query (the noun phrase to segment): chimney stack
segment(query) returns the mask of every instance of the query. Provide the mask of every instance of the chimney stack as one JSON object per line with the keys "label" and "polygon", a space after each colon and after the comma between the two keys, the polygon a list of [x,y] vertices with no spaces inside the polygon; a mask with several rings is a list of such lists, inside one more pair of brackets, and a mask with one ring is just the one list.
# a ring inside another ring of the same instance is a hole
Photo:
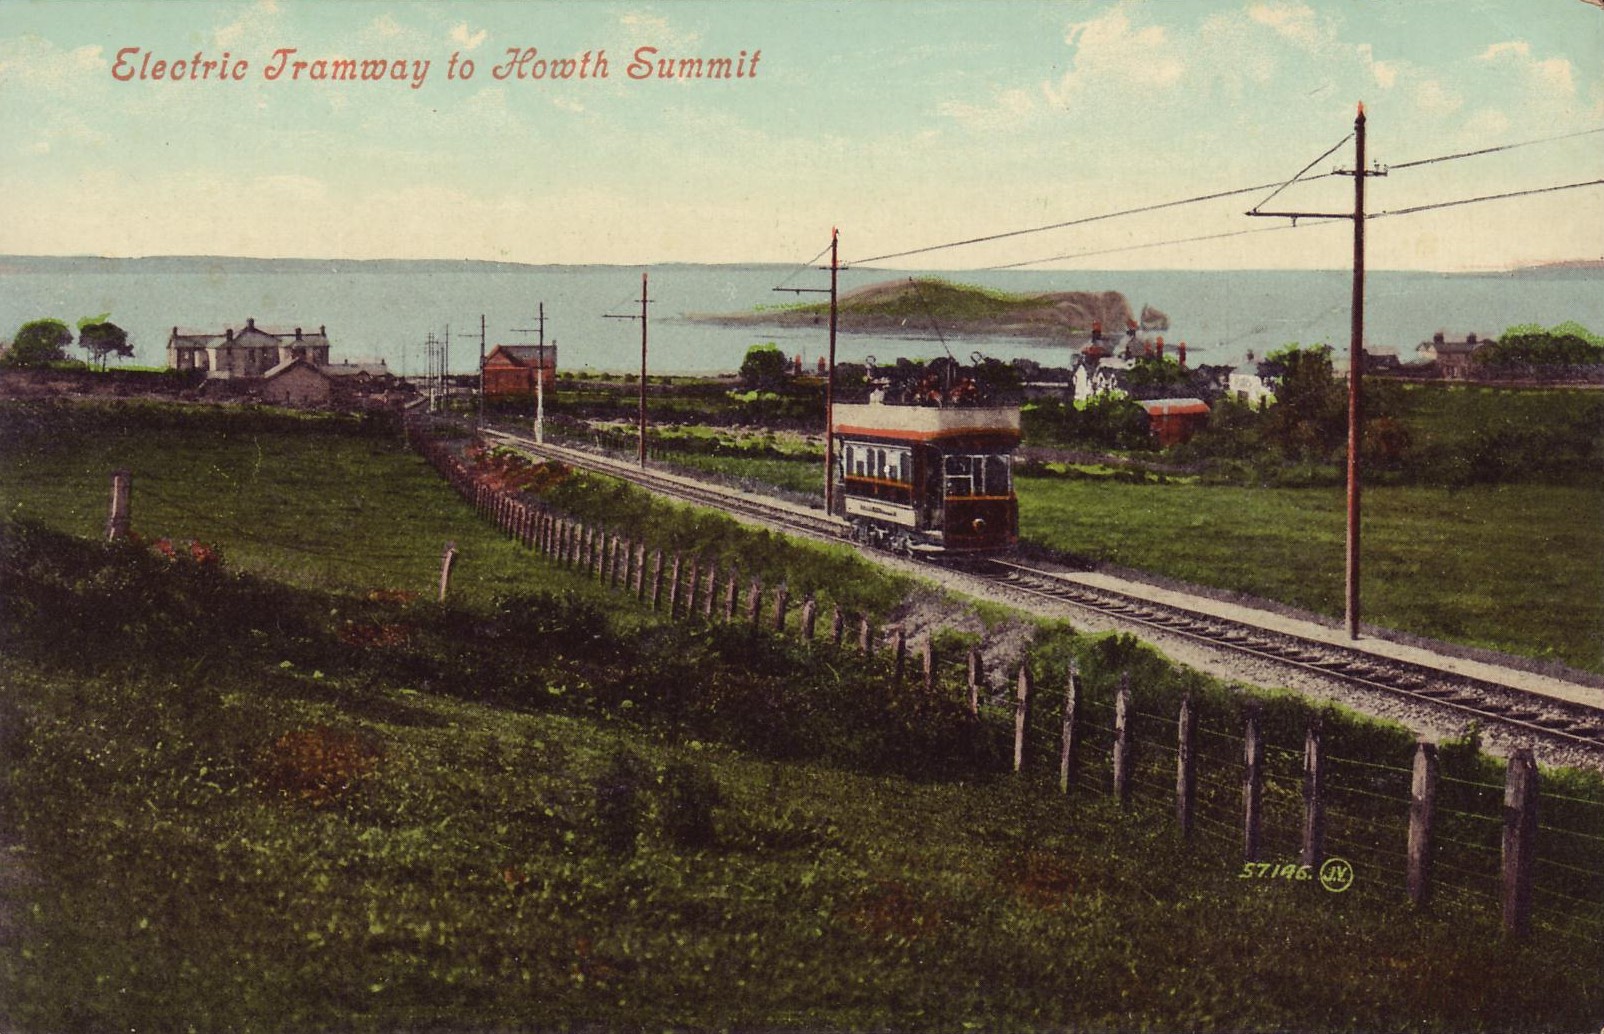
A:
{"label": "chimney stack", "polygon": [[253,317],[248,317],[247,322],[246,329],[255,329],[255,322]]}
{"label": "chimney stack", "polygon": [[1184,340],[1178,343],[1178,357],[1180,366],[1184,369],[1186,365],[1187,355],[1187,346]]}

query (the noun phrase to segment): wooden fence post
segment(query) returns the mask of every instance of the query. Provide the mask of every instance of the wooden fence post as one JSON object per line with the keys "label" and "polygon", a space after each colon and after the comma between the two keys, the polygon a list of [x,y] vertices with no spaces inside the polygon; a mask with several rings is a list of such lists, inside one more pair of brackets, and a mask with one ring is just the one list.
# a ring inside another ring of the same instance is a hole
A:
{"label": "wooden fence post", "polygon": [[667,614],[671,619],[675,617],[679,596],[682,561],[681,554],[675,553],[673,558],[668,590],[667,607]]}
{"label": "wooden fence post", "polygon": [[1128,807],[1131,799],[1133,763],[1134,759],[1132,746],[1130,713],[1131,707],[1131,693],[1128,673],[1122,673],[1116,699],[1113,756],[1113,791],[1122,807]]}
{"label": "wooden fence post", "polygon": [[899,690],[904,683],[907,652],[906,632],[904,627],[899,625],[894,629],[892,642],[893,658],[894,686]]}
{"label": "wooden fence post", "polygon": [[1325,821],[1323,794],[1324,786],[1324,764],[1322,746],[1323,727],[1322,716],[1317,714],[1310,719],[1306,734],[1303,782],[1304,820],[1300,864],[1317,867],[1324,859]]}
{"label": "wooden fence post", "polygon": [[1421,740],[1417,744],[1413,764],[1407,847],[1407,883],[1410,900],[1415,907],[1424,907],[1430,902],[1433,864],[1433,836],[1439,768],[1436,745]]}
{"label": "wooden fence post", "polygon": [[1188,691],[1182,698],[1178,719],[1176,793],[1177,820],[1183,838],[1190,838],[1193,831],[1196,795],[1196,757],[1195,750],[1196,728],[1196,713],[1191,695]]}
{"label": "wooden fence post", "polygon": [[800,629],[800,635],[805,642],[811,644],[815,636],[817,612],[817,601],[813,595],[809,594],[804,601],[801,614]]}
{"label": "wooden fence post", "polygon": [[935,657],[932,632],[922,642],[920,649],[923,691],[927,694],[933,694],[935,686]]}
{"label": "wooden fence post", "polygon": [[861,616],[859,638],[859,653],[865,656],[870,655],[872,648],[872,630],[869,616],[865,614]]}
{"label": "wooden fence post", "polygon": [[1076,759],[1076,732],[1079,686],[1079,669],[1072,663],[1066,683],[1065,698],[1062,726],[1059,779],[1061,793],[1068,793]]}
{"label": "wooden fence post", "polygon": [[717,592],[719,569],[716,561],[709,566],[707,588],[703,601],[702,615],[710,624],[714,617],[715,603]]}
{"label": "wooden fence post", "polygon": [[731,569],[725,591],[723,620],[726,624],[734,622],[736,613],[739,589],[739,574],[738,569]]}
{"label": "wooden fence post", "polygon": [[776,591],[774,603],[773,618],[773,629],[777,634],[785,631],[789,600],[788,585],[782,584]]}
{"label": "wooden fence post", "polygon": [[598,529],[593,535],[591,541],[591,560],[590,565],[593,576],[599,581],[603,581],[607,535],[605,531]]}
{"label": "wooden fence post", "polygon": [[700,579],[700,562],[698,557],[694,556],[690,559],[688,576],[686,580],[685,603],[684,611],[687,617],[694,616],[697,602],[697,591]]}
{"label": "wooden fence post", "polygon": [[979,717],[979,705],[980,689],[983,678],[983,659],[979,647],[975,646],[970,648],[967,655],[967,677],[968,705],[972,716]]}
{"label": "wooden fence post", "polygon": [[1243,789],[1243,809],[1244,861],[1257,862],[1260,854],[1262,823],[1262,789],[1264,752],[1258,707],[1252,707],[1247,712],[1244,731],[1244,753],[1245,767]]}
{"label": "wooden fence post", "polygon": [[1536,843],[1539,784],[1537,767],[1531,747],[1520,747],[1509,756],[1507,768],[1502,846],[1503,907],[1502,911],[1504,931],[1515,936],[1526,936],[1530,930]]}
{"label": "wooden fence post", "polygon": [[443,552],[438,595],[438,602],[444,603],[446,599],[450,577],[457,551],[454,541],[448,541]]}
{"label": "wooden fence post", "polygon": [[649,599],[650,609],[654,611],[658,610],[661,596],[663,565],[663,553],[661,549],[654,550],[650,580]]}
{"label": "wooden fence post", "polygon": [[1018,672],[1016,688],[1015,730],[1013,756],[1013,768],[1016,773],[1022,772],[1026,761],[1026,737],[1033,684],[1028,659],[1021,662]]}
{"label": "wooden fence post", "polygon": [[132,474],[127,470],[116,470],[111,473],[111,489],[109,513],[106,529],[108,541],[115,541],[127,538],[131,523],[131,496]]}
{"label": "wooden fence post", "polygon": [[755,628],[759,625],[762,595],[762,584],[761,579],[754,577],[750,583],[748,592],[747,609],[747,622]]}
{"label": "wooden fence post", "polygon": [[644,540],[637,548],[638,555],[635,561],[635,590],[638,601],[645,601],[647,582],[647,563],[648,545]]}
{"label": "wooden fence post", "polygon": [[831,622],[831,641],[833,646],[838,649],[842,646],[844,637],[845,615],[840,603],[835,603],[833,607]]}

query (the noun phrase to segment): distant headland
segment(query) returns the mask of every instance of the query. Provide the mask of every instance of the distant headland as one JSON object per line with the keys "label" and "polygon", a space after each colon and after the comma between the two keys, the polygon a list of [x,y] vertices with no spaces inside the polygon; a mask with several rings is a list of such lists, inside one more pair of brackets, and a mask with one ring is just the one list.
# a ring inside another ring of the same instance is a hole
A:
{"label": "distant headland", "polygon": [[[896,334],[927,334],[938,330],[942,334],[1054,338],[1087,333],[1098,323],[1112,331],[1121,330],[1138,319],[1125,295],[1115,291],[1092,292],[1078,291],[1014,294],[930,278],[905,278],[874,283],[842,294],[838,302],[838,328],[845,333]],[[798,327],[819,325],[828,319],[828,303],[810,303],[738,313],[688,315],[689,320],[732,326]],[[1140,313],[1140,326],[1152,330],[1168,329],[1168,317],[1149,306]]]}

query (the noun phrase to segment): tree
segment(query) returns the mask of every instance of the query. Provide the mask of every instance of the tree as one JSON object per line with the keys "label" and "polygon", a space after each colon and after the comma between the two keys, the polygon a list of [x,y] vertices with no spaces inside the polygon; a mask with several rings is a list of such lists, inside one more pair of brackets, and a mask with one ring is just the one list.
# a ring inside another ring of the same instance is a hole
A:
{"label": "tree", "polygon": [[65,347],[72,344],[73,334],[62,321],[54,319],[40,319],[22,325],[4,359],[6,365],[18,367],[41,366],[66,359]]}
{"label": "tree", "polygon": [[1303,347],[1295,344],[1267,356],[1264,364],[1265,372],[1276,379],[1276,404],[1266,411],[1265,428],[1268,439],[1276,444],[1288,458],[1324,461],[1345,442],[1347,431],[1347,407],[1345,387],[1335,379],[1330,346]]}
{"label": "tree", "polygon": [[79,320],[79,346],[89,352],[94,363],[104,369],[108,355],[115,354],[124,358],[130,357],[135,353],[125,330],[106,320],[110,313]]}
{"label": "tree", "polygon": [[786,357],[774,343],[752,345],[747,351],[739,371],[743,383],[749,390],[775,390],[783,383],[788,365]]}

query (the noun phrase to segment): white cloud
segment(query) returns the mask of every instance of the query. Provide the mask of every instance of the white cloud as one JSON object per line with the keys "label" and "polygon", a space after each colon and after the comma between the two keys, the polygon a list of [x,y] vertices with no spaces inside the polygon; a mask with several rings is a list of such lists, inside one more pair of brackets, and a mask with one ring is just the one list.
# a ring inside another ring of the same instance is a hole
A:
{"label": "white cloud", "polygon": [[1127,13],[1127,5],[1123,4],[1096,18],[1072,24],[1067,28],[1065,40],[1074,50],[1070,70],[1057,80],[1043,83],[1042,90],[1049,103],[1062,107],[1070,106],[1083,91],[1099,85],[1166,87],[1175,84],[1186,72],[1186,64],[1182,50],[1172,41],[1164,27],[1157,24],[1135,29]]}
{"label": "white cloud", "polygon": [[370,27],[374,34],[381,38],[394,38],[401,35],[405,31],[392,15],[387,13],[374,20]]}
{"label": "white cloud", "polygon": [[1528,85],[1543,93],[1565,97],[1573,96],[1576,91],[1572,64],[1568,59],[1559,57],[1536,59],[1529,43],[1523,39],[1491,44],[1475,59],[1481,62],[1514,66],[1526,77]]}
{"label": "white cloud", "polygon": [[1509,130],[1512,124],[1508,115],[1499,109],[1484,108],[1475,112],[1466,120],[1463,132],[1469,139],[1497,139]]}
{"label": "white cloud", "polygon": [[488,36],[488,31],[483,29],[475,33],[471,32],[467,23],[463,22],[454,26],[450,34],[450,39],[468,50],[472,50],[481,45]]}
{"label": "white cloud", "polygon": [[279,8],[276,0],[258,0],[243,11],[235,20],[217,28],[214,33],[214,41],[218,47],[228,48],[260,38],[276,24]]}
{"label": "white cloud", "polygon": [[676,30],[666,18],[640,13],[629,13],[620,17],[619,23],[627,30],[631,43],[649,44],[665,50],[672,48],[687,48],[697,43],[701,39],[698,33]]}
{"label": "white cloud", "polygon": [[954,119],[972,128],[981,129],[1017,124],[1037,112],[1037,103],[1027,91],[1020,89],[1009,89],[997,93],[991,104],[971,104],[963,101],[949,100],[941,103],[938,107],[939,113]]}
{"label": "white cloud", "polygon": [[1255,4],[1248,9],[1248,15],[1255,22],[1267,26],[1283,37],[1307,49],[1317,49],[1329,43],[1334,35],[1329,25],[1323,22],[1313,9],[1302,3],[1277,2]]}
{"label": "white cloud", "polygon": [[1463,98],[1455,91],[1446,87],[1438,80],[1430,79],[1419,82],[1414,89],[1414,102],[1422,112],[1431,115],[1445,115],[1453,113],[1463,106]]}
{"label": "white cloud", "polygon": [[1508,55],[1524,58],[1530,57],[1530,44],[1522,40],[1493,43],[1476,58],[1480,61],[1492,61]]}

